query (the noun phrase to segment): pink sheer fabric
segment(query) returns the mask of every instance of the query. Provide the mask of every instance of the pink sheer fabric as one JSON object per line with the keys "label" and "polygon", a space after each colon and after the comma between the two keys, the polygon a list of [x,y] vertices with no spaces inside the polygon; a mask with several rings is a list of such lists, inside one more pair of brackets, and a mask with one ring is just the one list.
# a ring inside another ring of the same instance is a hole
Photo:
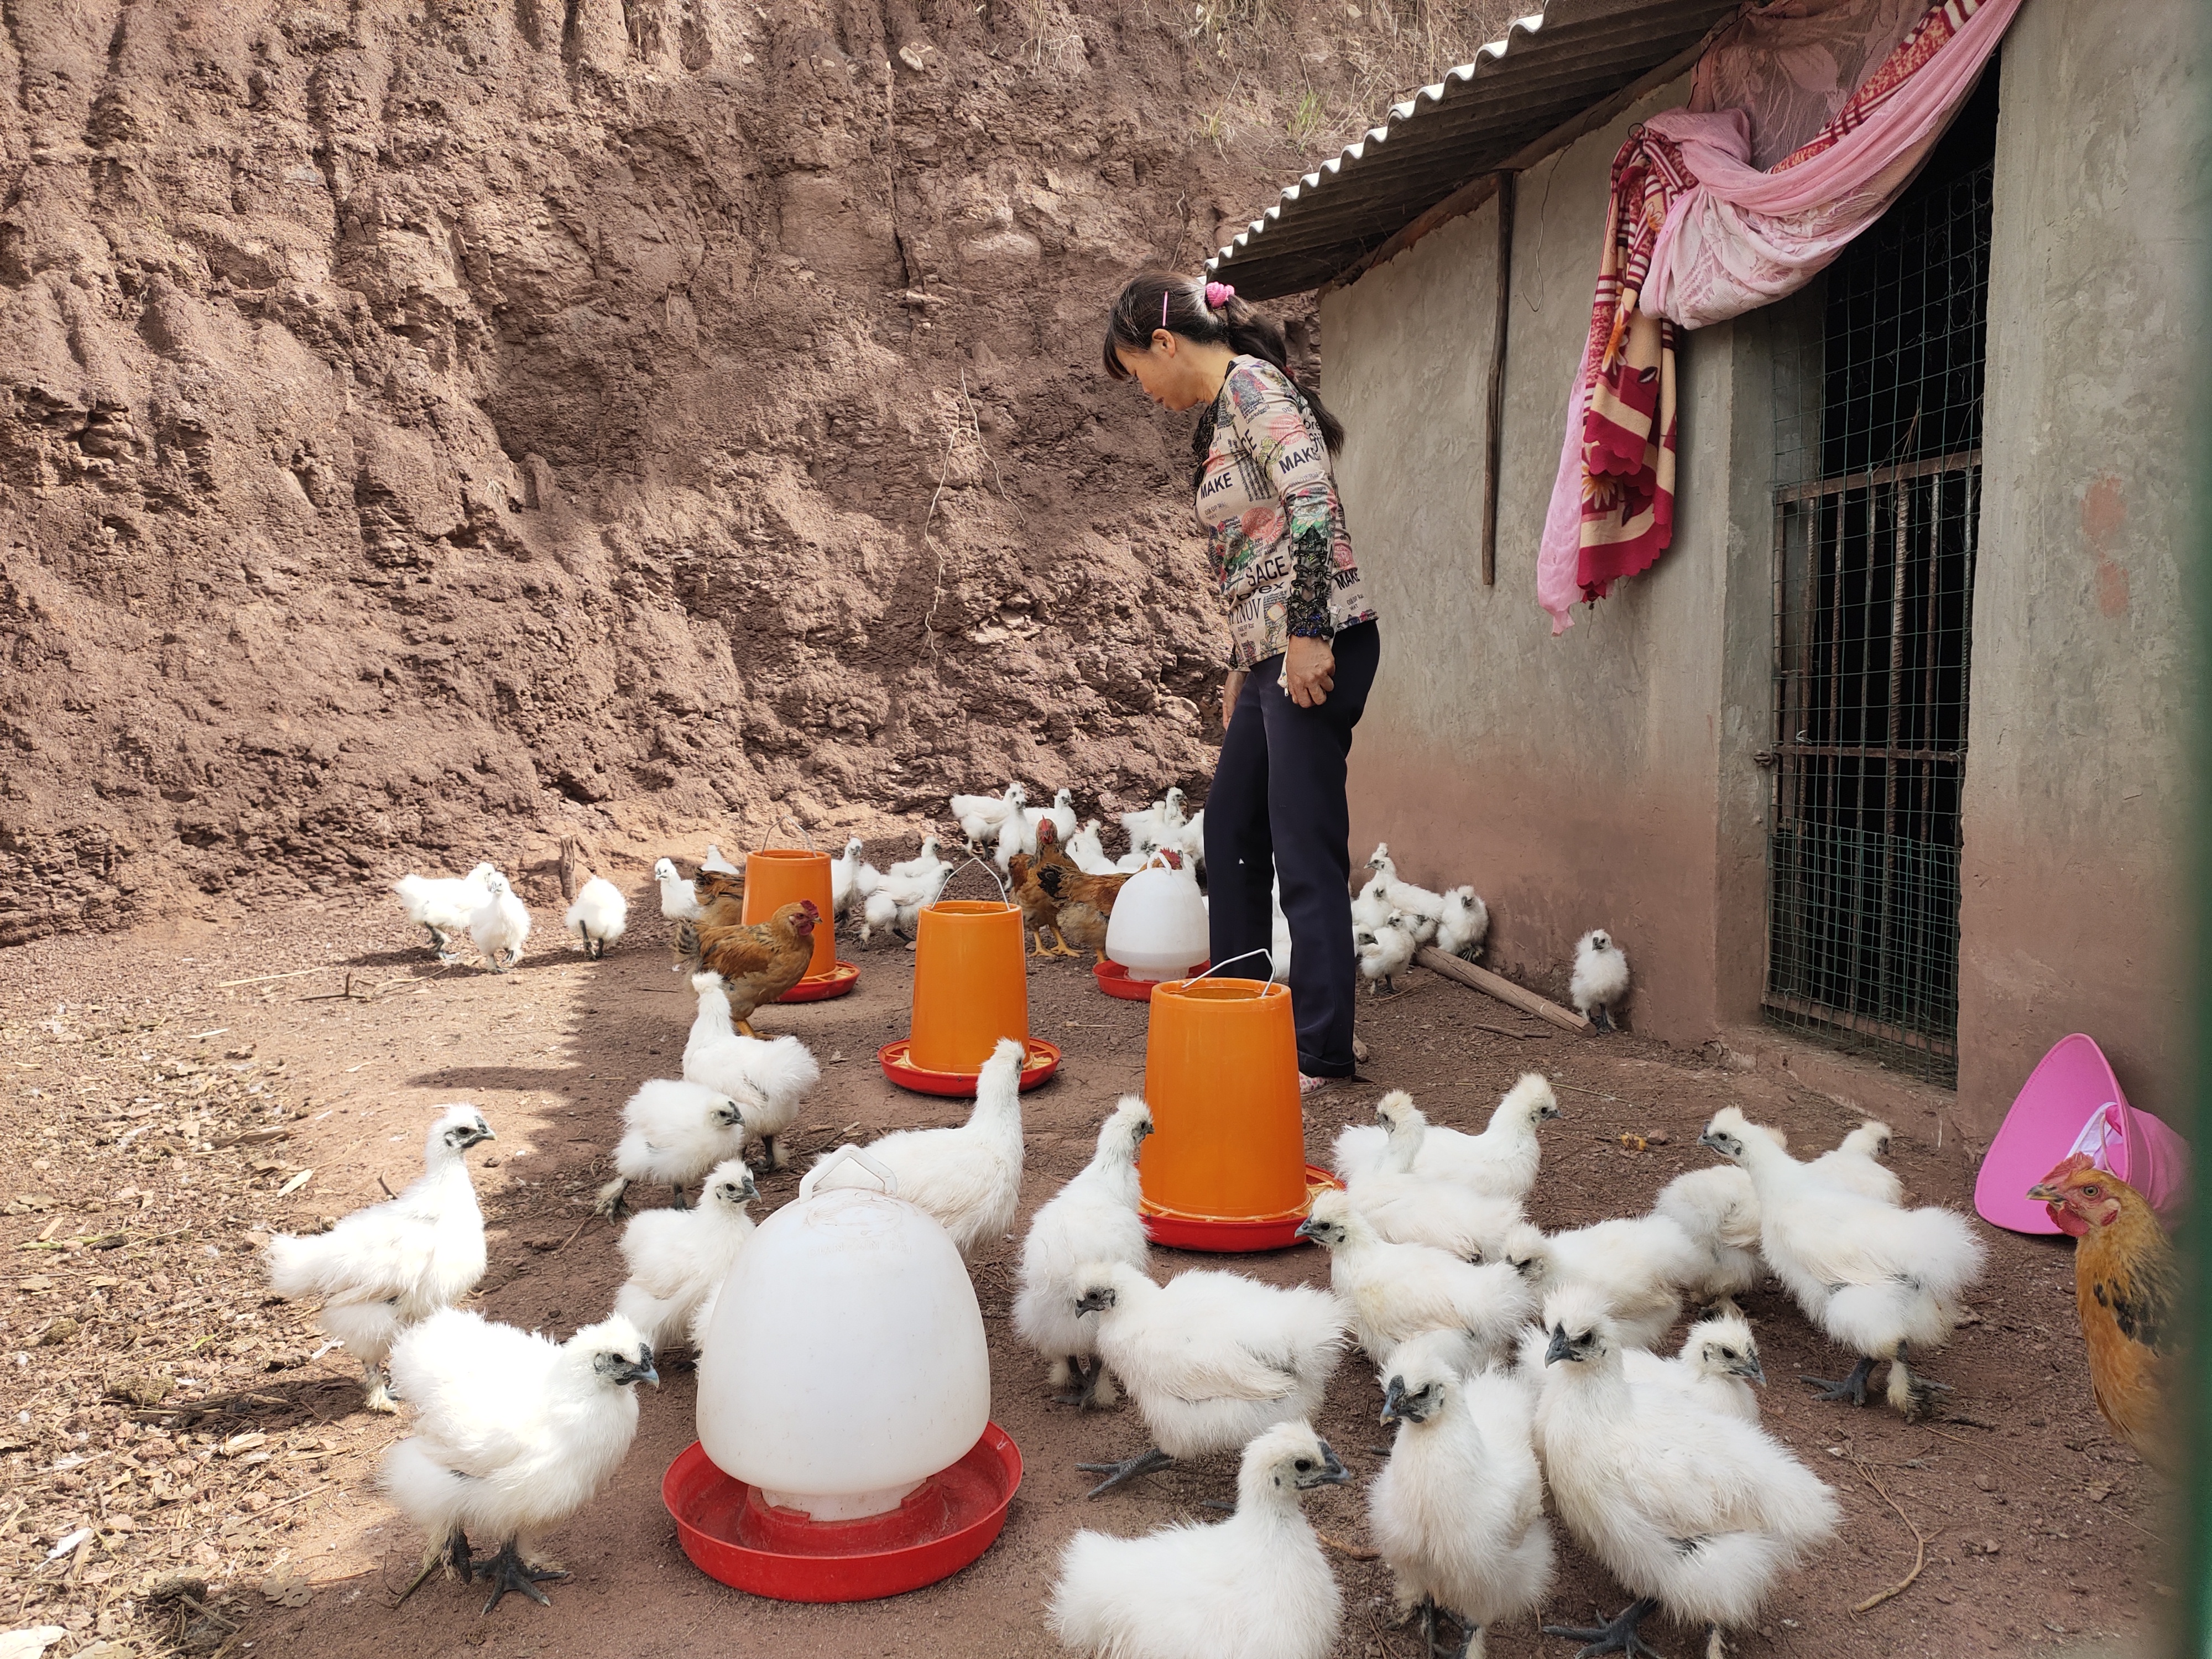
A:
{"label": "pink sheer fabric", "polygon": [[[1881,214],[1911,179],[1968,94],[2018,8],[2018,0],[1947,0],[1913,21],[1931,25],[1928,55],[1915,62],[1911,32],[1882,59],[1873,80],[1863,86],[1817,136],[1765,171],[1753,161],[1754,116],[1741,109],[1674,110],[1651,118],[1629,141],[1640,145],[1646,132],[1675,147],[1693,183],[1673,199],[1653,244],[1644,283],[1620,294],[1622,319],[1638,311],[1690,329],[1735,317],[1794,292],[1813,278]],[[1572,625],[1571,606],[1583,597],[1585,416],[1603,354],[1588,350],[1570,392],[1565,440],[1538,559],[1537,596],[1557,635]]]}
{"label": "pink sheer fabric", "polygon": [[1931,0],[1766,0],[1766,3],[1747,8],[1715,36],[1695,67],[1687,108],[1697,112],[1741,109],[1752,118],[1751,161],[1755,167],[1768,169],[1819,135],[1855,92],[1920,21]]}

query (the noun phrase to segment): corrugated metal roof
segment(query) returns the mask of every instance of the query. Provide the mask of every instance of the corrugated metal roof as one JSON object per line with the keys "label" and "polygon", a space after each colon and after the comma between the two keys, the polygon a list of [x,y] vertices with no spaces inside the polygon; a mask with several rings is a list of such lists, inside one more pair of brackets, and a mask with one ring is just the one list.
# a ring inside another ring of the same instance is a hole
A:
{"label": "corrugated metal roof", "polygon": [[1516,20],[1500,40],[1390,110],[1384,123],[1281,192],[1280,200],[1206,263],[1208,269],[1255,300],[1303,291],[1324,284],[1452,192],[1698,44],[1715,23],[1738,10],[1742,0],[1554,0],[1537,13]]}

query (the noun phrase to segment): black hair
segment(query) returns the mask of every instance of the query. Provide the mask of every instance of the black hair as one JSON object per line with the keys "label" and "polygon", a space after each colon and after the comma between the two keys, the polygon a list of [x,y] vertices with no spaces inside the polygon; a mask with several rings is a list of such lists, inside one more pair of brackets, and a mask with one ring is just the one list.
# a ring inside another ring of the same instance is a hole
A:
{"label": "black hair", "polygon": [[1148,268],[1127,283],[1109,312],[1101,354],[1106,372],[1117,380],[1130,378],[1117,353],[1123,349],[1139,354],[1152,349],[1153,332],[1162,328],[1188,340],[1226,345],[1234,352],[1262,359],[1282,372],[1312,416],[1329,452],[1341,451],[1345,428],[1313,392],[1298,385],[1288,365],[1285,337],[1281,325],[1232,293],[1218,308],[1206,304],[1205,283],[1165,270]]}

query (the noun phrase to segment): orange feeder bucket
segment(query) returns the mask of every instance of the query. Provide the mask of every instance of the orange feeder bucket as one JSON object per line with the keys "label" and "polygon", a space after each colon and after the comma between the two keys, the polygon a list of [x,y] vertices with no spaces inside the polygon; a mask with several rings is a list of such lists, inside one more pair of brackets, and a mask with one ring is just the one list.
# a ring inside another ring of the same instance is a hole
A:
{"label": "orange feeder bucket", "polygon": [[879,1050],[879,1061],[890,1081],[917,1091],[961,1097],[975,1094],[977,1075],[1000,1040],[1009,1037],[1024,1042],[1027,1051],[1019,1083],[1024,1091],[1048,1079],[1061,1059],[1057,1047],[1029,1036],[1024,931],[1018,907],[999,901],[939,900],[918,913],[911,1035]]}
{"label": "orange feeder bucket", "polygon": [[1164,1246],[1231,1253],[1292,1246],[1315,1189],[1335,1184],[1331,1176],[1305,1163],[1294,1027],[1287,986],[1243,979],[1207,978],[1158,983],[1151,997],[1145,1091],[1157,1127],[1140,1151],[1141,1210],[1149,1237]]}
{"label": "orange feeder bucket", "polygon": [[777,1001],[789,1003],[823,1000],[851,991],[860,975],[856,965],[836,959],[835,927],[831,921],[831,861],[828,854],[793,848],[765,848],[747,854],[743,921],[749,924],[764,922],[785,904],[811,899],[822,921],[813,934],[813,953],[805,975]]}

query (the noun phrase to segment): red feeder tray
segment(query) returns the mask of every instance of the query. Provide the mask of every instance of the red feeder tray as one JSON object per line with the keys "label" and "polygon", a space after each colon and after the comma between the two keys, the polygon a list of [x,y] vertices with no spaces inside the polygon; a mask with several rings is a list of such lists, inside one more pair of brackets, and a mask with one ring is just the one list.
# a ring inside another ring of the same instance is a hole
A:
{"label": "red feeder tray", "polygon": [[[915,1066],[909,1058],[911,1037],[890,1043],[878,1049],[878,1060],[886,1076],[896,1085],[915,1091],[950,1097],[971,1097],[975,1094],[978,1073],[933,1071]],[[1047,1041],[1031,1037],[1025,1039],[1026,1054],[1019,1077],[1019,1089],[1025,1093],[1054,1076],[1062,1058],[1059,1048]]]}
{"label": "red feeder tray", "polygon": [[[1130,979],[1126,966],[1109,960],[1102,960],[1094,965],[1093,972],[1099,988],[1109,996],[1122,1000],[1150,1002],[1153,986],[1162,981]],[[1171,980],[1183,980],[1197,977],[1209,969],[1211,963],[1200,963],[1184,973],[1167,976]]]}
{"label": "red feeder tray", "polygon": [[781,1004],[800,1003],[827,1000],[843,995],[853,989],[860,975],[860,970],[855,964],[839,960],[829,973],[805,977],[776,1000]]}
{"label": "red feeder tray", "polygon": [[757,1489],[723,1473],[696,1441],[673,1462],[664,1476],[662,1495],[686,1554],[708,1577],[757,1595],[805,1602],[856,1601],[892,1596],[937,1582],[975,1561],[999,1536],[1024,1469],[1016,1443],[994,1422],[958,1462],[927,1480],[896,1510],[851,1522],[823,1522],[766,1504]]}
{"label": "red feeder tray", "polygon": [[1300,1243],[1296,1231],[1306,1217],[1313,1195],[1322,1190],[1342,1187],[1342,1183],[1328,1172],[1310,1164],[1306,1167],[1307,1201],[1297,1209],[1270,1216],[1226,1218],[1200,1215],[1169,1209],[1142,1199],[1139,1206],[1149,1240],[1168,1247],[1218,1253],[1249,1253],[1287,1248]]}

